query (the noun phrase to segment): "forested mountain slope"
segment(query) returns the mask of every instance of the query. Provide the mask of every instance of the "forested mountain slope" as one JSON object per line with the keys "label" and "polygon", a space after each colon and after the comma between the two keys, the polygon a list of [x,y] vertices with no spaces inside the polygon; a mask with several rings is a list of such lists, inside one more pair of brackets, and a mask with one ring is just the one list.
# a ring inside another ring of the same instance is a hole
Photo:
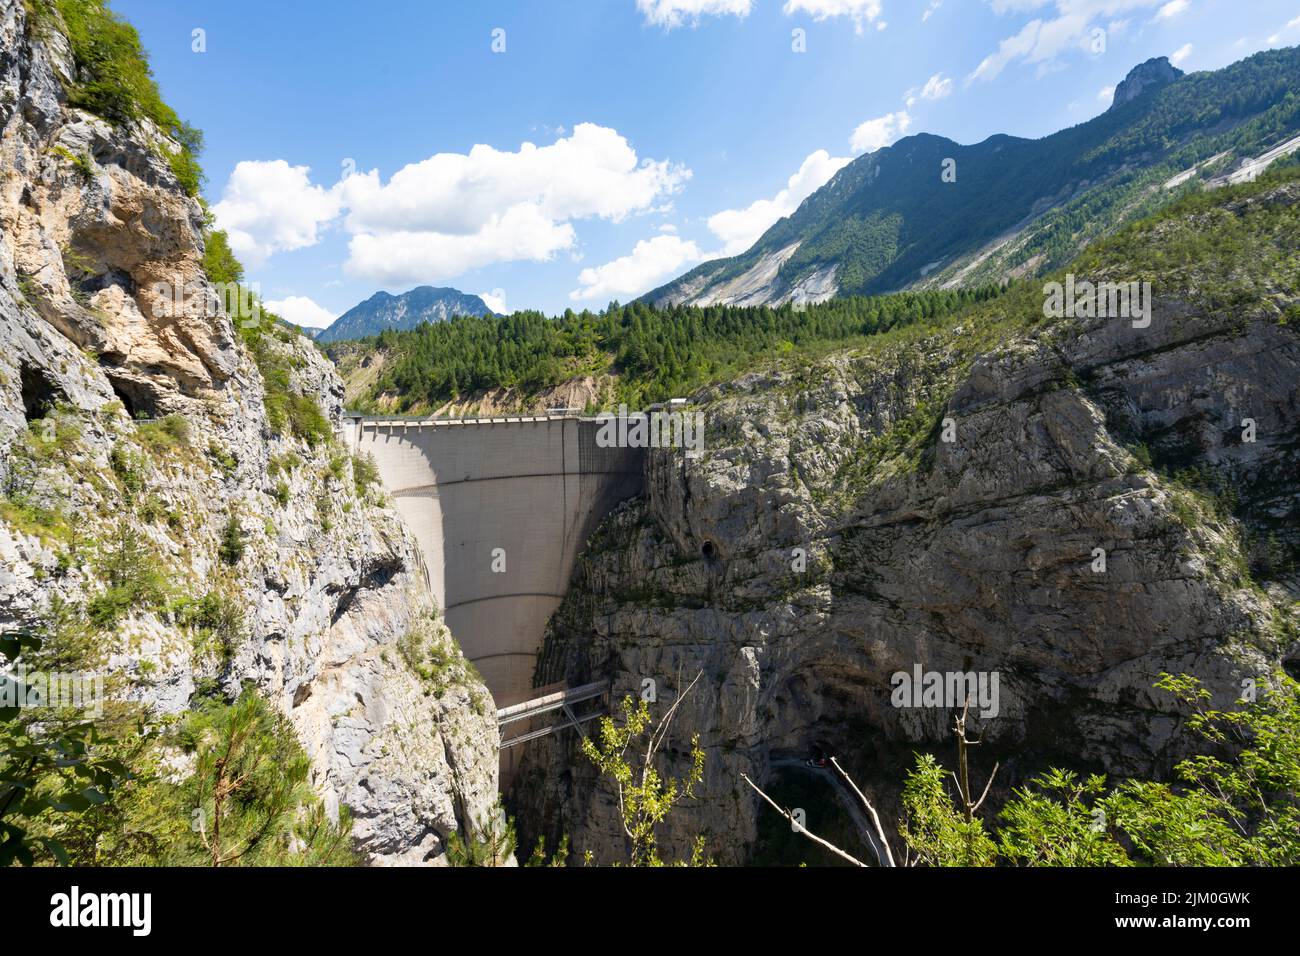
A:
{"label": "forested mountain slope", "polygon": [[1090,121],[1035,141],[1000,134],[969,147],[931,134],[915,135],[853,161],[741,256],[706,263],[644,297],[652,303],[747,304],[819,301],[834,295],[871,294],[912,287],[968,285],[1045,272],[1060,267],[1093,240],[1201,185],[1240,171],[1241,163],[1300,136],[1300,47],[1263,52],[1218,71],[1183,75],[1162,59],[1138,66],[1120,88],[1113,108]]}

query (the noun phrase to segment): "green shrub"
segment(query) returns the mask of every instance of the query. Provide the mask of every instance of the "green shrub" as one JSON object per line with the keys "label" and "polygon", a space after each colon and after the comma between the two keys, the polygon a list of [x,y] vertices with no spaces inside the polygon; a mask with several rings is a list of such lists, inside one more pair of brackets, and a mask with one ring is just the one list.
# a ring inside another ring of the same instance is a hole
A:
{"label": "green shrub", "polygon": [[244,534],[238,518],[232,513],[223,527],[218,548],[218,554],[221,561],[232,566],[236,565],[242,560],[245,551]]}
{"label": "green shrub", "polygon": [[238,466],[238,462],[235,456],[228,450],[222,448],[214,442],[209,443],[208,454],[212,458],[227,479],[233,476]]}
{"label": "green shrub", "polygon": [[164,157],[188,195],[198,195],[202,177],[196,158],[202,147],[201,133],[182,121],[163,100],[149,66],[146,53],[135,29],[108,9],[100,0],[56,0],[57,7],[65,22],[76,68],[76,76],[68,91],[69,103],[120,125],[141,120],[149,120],[180,145],[179,152],[165,151]]}
{"label": "green shrub", "polygon": [[229,661],[247,634],[246,617],[242,606],[235,598],[214,589],[196,600],[191,599],[178,602],[173,609],[178,623],[195,632],[196,644],[201,648],[207,647],[217,653],[223,661]]}
{"label": "green shrub", "polygon": [[140,493],[144,487],[144,463],[139,456],[134,454],[120,443],[113,447],[110,453],[110,466],[128,497],[132,498]]}
{"label": "green shrub", "polygon": [[140,535],[126,523],[122,523],[111,540],[98,556],[96,572],[105,581],[105,590],[87,604],[87,618],[93,626],[101,630],[111,629],[132,611],[154,610],[164,603],[168,589],[166,580],[159,569],[159,558]]}
{"label": "green shrub", "polygon": [[373,456],[368,453],[364,455],[354,455],[352,459],[353,475],[357,495],[364,498],[370,488],[378,484],[380,480],[378,467]]}
{"label": "green shrub", "polygon": [[155,422],[141,423],[137,428],[137,436],[142,444],[154,453],[164,453],[188,446],[191,435],[191,426],[184,416],[173,414]]}

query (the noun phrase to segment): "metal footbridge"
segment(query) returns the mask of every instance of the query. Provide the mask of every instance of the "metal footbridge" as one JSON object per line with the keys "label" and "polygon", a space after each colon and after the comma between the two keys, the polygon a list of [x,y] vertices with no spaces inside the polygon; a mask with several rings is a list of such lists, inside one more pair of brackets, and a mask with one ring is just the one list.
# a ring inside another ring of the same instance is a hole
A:
{"label": "metal footbridge", "polygon": [[[582,725],[608,714],[608,707],[601,700],[609,693],[609,681],[601,681],[572,688],[559,684],[537,689],[539,696],[498,709],[497,718],[502,738],[501,751],[569,728],[581,729]],[[528,727],[535,719],[559,712],[560,719],[540,727]],[[597,706],[580,714],[574,709],[577,705],[595,701]],[[505,728],[522,724],[515,736],[507,738]]]}

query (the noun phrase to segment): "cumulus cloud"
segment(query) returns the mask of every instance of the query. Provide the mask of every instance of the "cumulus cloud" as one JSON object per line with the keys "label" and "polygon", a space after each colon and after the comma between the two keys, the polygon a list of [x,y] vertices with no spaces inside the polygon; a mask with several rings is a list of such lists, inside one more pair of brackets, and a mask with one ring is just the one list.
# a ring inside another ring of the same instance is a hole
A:
{"label": "cumulus cloud", "polygon": [[521,260],[544,261],[576,244],[576,235],[573,225],[550,220],[536,205],[521,203],[494,214],[475,231],[462,233],[427,230],[401,230],[359,233],[351,238],[345,270],[348,274],[387,287],[419,282],[430,282],[448,280],[471,270],[496,263]]}
{"label": "cumulus cloud", "polygon": [[[807,14],[817,21],[844,16],[852,19],[858,32],[862,32],[864,24],[876,20],[882,12],[882,0],[786,0],[783,10],[786,15]],[[883,21],[877,28],[884,29]]]}
{"label": "cumulus cloud", "polygon": [[1189,58],[1193,52],[1194,48],[1192,44],[1189,43],[1182,46],[1170,56],[1170,61],[1174,66],[1179,66]]}
{"label": "cumulus cloud", "polygon": [[1113,21],[1107,26],[1102,25],[1102,18],[1159,5],[1163,0],[1049,0],[995,0],[990,0],[992,8],[999,13],[1024,13],[1051,6],[1055,8],[1055,16],[1030,20],[1017,33],[1003,39],[996,50],[987,56],[969,76],[966,82],[995,79],[1010,63],[1021,61],[1044,68],[1053,64],[1062,54],[1073,50],[1090,51],[1095,31],[1100,30],[1104,33],[1111,28],[1126,25],[1125,21]]}
{"label": "cumulus cloud", "polygon": [[570,292],[570,298],[577,301],[591,300],[608,301],[613,299],[626,300],[642,294],[704,258],[697,244],[671,234],[662,234],[650,239],[639,241],[630,254],[597,267],[583,269],[578,278],[580,287]]}
{"label": "cumulus cloud", "polygon": [[906,94],[906,104],[910,109],[920,100],[936,101],[945,98],[953,92],[953,83],[951,79],[945,77],[941,73],[933,75],[921,88],[909,89]]}
{"label": "cumulus cloud", "polygon": [[1115,86],[1109,85],[1102,88],[1098,94],[1098,100],[1105,103],[1113,102],[1115,90]]}
{"label": "cumulus cloud", "polygon": [[284,299],[265,302],[266,308],[272,313],[289,322],[301,327],[310,328],[327,328],[337,319],[336,315],[318,304],[309,297],[299,296],[290,296]]}
{"label": "cumulus cloud", "polygon": [[310,182],[310,169],[306,166],[291,166],[283,160],[268,161],[244,161],[237,164],[224,188],[222,198],[212,209],[218,227],[227,232],[233,250],[248,267],[257,268],[276,252],[290,251],[314,245],[319,241],[319,228],[339,215],[340,207],[338,194]]}
{"label": "cumulus cloud", "polygon": [[911,124],[911,118],[906,109],[862,122],[853,132],[850,139],[851,148],[856,153],[871,152],[889,145],[905,135]]}
{"label": "cumulus cloud", "polygon": [[1157,21],[1166,20],[1170,20],[1186,12],[1190,6],[1189,0],[1170,0],[1162,5],[1153,19]]}
{"label": "cumulus cloud", "polygon": [[685,25],[697,25],[703,16],[722,16],[731,15],[743,18],[751,12],[754,0],[637,0],[637,9],[643,14],[646,23],[669,30]]}
{"label": "cumulus cloud", "polygon": [[767,229],[781,218],[791,215],[806,198],[830,180],[850,159],[846,157],[831,157],[826,150],[817,150],[805,159],[796,173],[789,177],[786,187],[770,199],[759,199],[743,209],[724,210],[708,218],[708,228],[725,244],[721,254],[727,256],[737,255],[748,249]]}
{"label": "cumulus cloud", "polygon": [[546,147],[524,142],[516,152],[478,145],[465,154],[441,153],[401,168],[385,183],[377,170],[352,174],[329,190],[310,184],[307,167],[291,167],[283,161],[239,164],[215,210],[220,225],[229,230],[233,247],[255,268],[272,253],[314,245],[319,239],[319,226],[347,212],[343,223],[350,236],[346,273],[385,286],[451,279],[475,268],[508,261],[543,261],[576,245],[575,221],[598,218],[616,222],[650,210],[681,189],[692,173],[687,168],[664,161],[643,160],[616,130],[586,123]]}
{"label": "cumulus cloud", "polygon": [[512,314],[514,310],[510,309],[507,304],[506,297],[506,291],[500,288],[496,288],[489,292],[481,292],[477,293],[490,310],[499,315],[507,315]]}

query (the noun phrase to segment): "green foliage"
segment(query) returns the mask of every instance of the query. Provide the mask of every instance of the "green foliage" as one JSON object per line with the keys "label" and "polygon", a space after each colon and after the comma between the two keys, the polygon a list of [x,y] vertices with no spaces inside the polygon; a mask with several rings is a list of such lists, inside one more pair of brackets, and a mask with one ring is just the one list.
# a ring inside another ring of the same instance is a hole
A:
{"label": "green foliage", "polygon": [[544,836],[539,836],[532,854],[524,865],[531,868],[537,868],[544,867],[557,868],[566,866],[570,851],[568,834],[561,837],[561,838],[554,854],[548,858],[546,851],[546,840]]}
{"label": "green foliage", "polygon": [[918,754],[916,765],[906,779],[902,797],[904,815],[899,828],[900,834],[918,861],[926,866],[991,866],[996,856],[996,846],[978,817],[968,823],[947,793],[946,783],[947,773],[930,754]]}
{"label": "green foliage", "polygon": [[223,231],[210,229],[205,232],[205,243],[202,264],[205,273],[211,282],[223,284],[237,284],[243,280],[244,273],[243,268],[230,247],[227,234]]}
{"label": "green foliage", "polygon": [[54,0],[65,24],[76,67],[76,76],[68,91],[70,104],[96,114],[118,125],[148,119],[179,145],[177,152],[163,147],[164,156],[187,195],[197,195],[203,179],[196,157],[202,147],[202,137],[194,128],[183,122],[163,100],[149,66],[146,52],[135,29],[107,8],[101,0]]}
{"label": "green foliage", "polygon": [[325,446],[333,436],[333,430],[315,398],[301,394],[292,385],[293,363],[282,349],[277,349],[261,328],[243,330],[245,341],[262,375],[265,391],[264,402],[269,426],[278,435],[289,434],[312,447]]}
{"label": "green foliage", "polygon": [[426,695],[438,697],[454,686],[469,688],[478,708],[483,710],[487,702],[480,698],[482,679],[472,662],[465,658],[460,649],[433,617],[426,616],[415,621],[397,643],[398,653],[409,669],[426,684]]}
{"label": "green foliage", "polygon": [[370,402],[385,393],[397,393],[402,407],[435,406],[481,389],[516,386],[532,393],[578,375],[609,373],[616,377],[614,401],[636,406],[689,393],[706,382],[725,379],[763,355],[875,335],[953,313],[996,296],[999,290],[990,288],[839,299],[801,309],[788,305],[773,309],[726,306],[655,308],[642,302],[612,306],[602,314],[568,312],[555,320],[536,312],[520,312],[508,317],[463,317],[421,326],[409,332],[385,332],[365,344],[392,355],[368,396]]}
{"label": "green foliage", "polygon": [[352,472],[357,495],[363,499],[367,496],[369,489],[379,484],[380,478],[378,467],[373,455],[367,453],[363,455],[352,455]]}
{"label": "green foliage", "polygon": [[145,486],[144,470],[147,466],[138,454],[134,453],[120,442],[111,449],[109,457],[111,470],[117,478],[128,499],[133,499],[143,491]]}
{"label": "green foliage", "polygon": [[239,564],[245,553],[244,533],[238,517],[232,513],[228,518],[222,529],[218,546],[218,556],[221,561],[232,566]]}
{"label": "green foliage", "polygon": [[[598,742],[589,737],[582,739],[582,750],[602,774],[610,779],[618,791],[622,822],[627,839],[630,866],[664,866],[658,852],[656,829],[681,800],[693,797],[695,788],[703,778],[705,754],[699,744],[698,734],[692,737],[689,770],[681,777],[663,776],[655,765],[655,755],[665,736],[673,714],[672,708],[657,725],[652,719],[647,702],[627,696],[622,703],[622,723],[607,717],[599,721]],[[704,865],[703,837],[699,837],[688,865]],[[646,750],[639,760],[636,754],[643,744]]]}
{"label": "green foliage", "polygon": [[104,590],[88,602],[86,608],[87,620],[99,630],[110,630],[132,612],[158,609],[165,603],[169,588],[167,580],[160,569],[160,560],[147,541],[126,521],[120,523],[113,537],[100,551],[95,568],[97,575],[104,583]]}
{"label": "green foliage", "polygon": [[181,788],[185,806],[192,807],[193,837],[181,850],[212,866],[249,865],[348,865],[356,861],[348,841],[349,820],[345,811],[336,826],[327,819],[309,785],[310,761],[298,743],[286,719],[276,711],[251,687],[232,704],[203,701],[183,726],[179,735],[182,745],[196,755],[196,771]]}
{"label": "green foliage", "polygon": [[[92,721],[70,720],[50,708],[30,709],[0,706],[0,867],[15,864],[31,865],[44,855],[58,863],[70,863],[64,844],[46,832],[53,817],[65,824],[107,801],[130,775],[126,767],[110,755],[112,738]],[[6,632],[0,636],[0,654],[9,665],[40,652],[44,640],[31,632]],[[12,680],[5,676],[0,683]]]}
{"label": "green foliage", "polygon": [[1210,694],[1194,677],[1162,675],[1156,687],[1172,694],[1193,711],[1186,724],[1209,751],[1182,761],[1175,769],[1177,783],[1127,780],[1109,789],[1104,777],[1051,769],[1018,788],[999,814],[996,833],[990,836],[980,818],[968,823],[948,793],[945,771],[931,755],[918,755],[916,768],[908,775],[903,796],[905,815],[899,831],[918,862],[937,866],[1010,864],[1041,866],[1294,866],[1300,863],[1300,684],[1280,672],[1258,700],[1239,702],[1239,709],[1223,712],[1209,708]]}
{"label": "green foliage", "polygon": [[223,663],[232,660],[236,650],[247,634],[246,618],[242,604],[235,598],[220,590],[210,590],[197,599],[182,599],[173,605],[172,610],[177,622],[193,631],[196,647],[201,651],[213,651]]}
{"label": "green foliage", "polygon": [[1020,865],[1043,866],[1133,866],[1123,848],[1104,825],[1105,811],[1103,797],[1106,787],[1105,777],[1099,775],[1079,776],[1071,772],[1053,769],[1036,778],[1017,792],[1001,814],[998,832],[998,845],[1004,860]]}
{"label": "green foliage", "polygon": [[156,454],[171,452],[181,448],[188,447],[191,434],[191,427],[184,415],[172,414],[158,421],[141,423],[137,427],[137,438],[143,446]]}
{"label": "green foliage", "polygon": [[234,454],[227,449],[222,448],[214,442],[209,443],[208,454],[213,460],[224,476],[228,478],[233,476],[238,466],[238,462]]}
{"label": "green foliage", "polygon": [[74,154],[63,146],[56,144],[52,148],[55,153],[68,162],[88,181],[93,179],[95,175],[95,167],[93,161],[88,154]]}
{"label": "green foliage", "polygon": [[446,849],[448,865],[455,867],[500,867],[506,865],[515,851],[517,843],[514,821],[506,817],[504,809],[499,800],[486,819],[473,824],[467,837],[458,832],[451,834],[447,840]]}

